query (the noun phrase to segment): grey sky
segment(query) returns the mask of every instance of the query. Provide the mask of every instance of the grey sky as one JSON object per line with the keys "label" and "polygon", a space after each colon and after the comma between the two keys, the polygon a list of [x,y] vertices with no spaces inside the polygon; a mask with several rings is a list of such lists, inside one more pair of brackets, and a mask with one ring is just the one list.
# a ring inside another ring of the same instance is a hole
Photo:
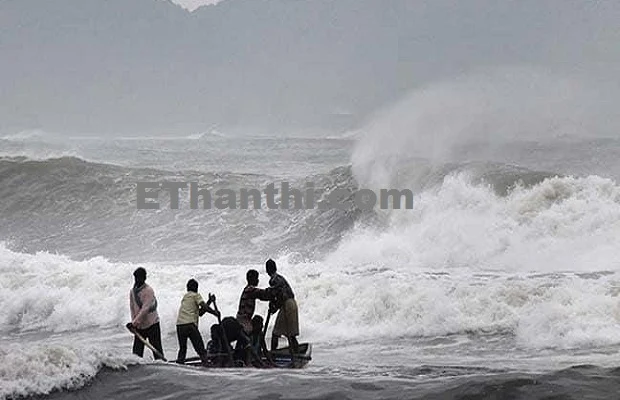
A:
{"label": "grey sky", "polygon": [[263,0],[227,0],[191,13],[162,0],[8,0],[0,2],[0,92],[0,132],[30,129],[90,134],[187,133],[205,132],[213,128],[266,130],[272,132],[339,130],[357,127],[375,112],[419,90],[492,68],[542,68],[548,76],[578,75],[599,81],[607,89],[618,88],[620,64],[620,1],[531,0],[513,1],[479,0]]}

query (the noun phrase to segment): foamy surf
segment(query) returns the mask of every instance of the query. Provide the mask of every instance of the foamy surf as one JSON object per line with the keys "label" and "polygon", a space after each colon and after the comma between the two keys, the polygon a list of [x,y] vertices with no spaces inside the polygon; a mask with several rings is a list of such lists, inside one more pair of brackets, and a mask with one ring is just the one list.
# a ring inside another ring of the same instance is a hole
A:
{"label": "foamy surf", "polygon": [[24,341],[24,343],[0,344],[0,398],[14,398],[48,394],[54,391],[79,389],[90,382],[103,367],[118,370],[126,369],[128,365],[139,363],[138,359],[125,353],[104,350],[93,346],[79,347],[69,344],[47,344],[43,341],[36,342]]}

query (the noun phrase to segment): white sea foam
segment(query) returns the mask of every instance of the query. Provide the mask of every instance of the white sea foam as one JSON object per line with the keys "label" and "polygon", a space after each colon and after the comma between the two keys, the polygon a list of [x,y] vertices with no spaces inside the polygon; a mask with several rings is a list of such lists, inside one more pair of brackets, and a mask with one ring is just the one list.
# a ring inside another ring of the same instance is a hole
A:
{"label": "white sea foam", "polygon": [[48,394],[55,390],[80,388],[90,381],[102,367],[117,369],[123,369],[132,364],[140,362],[134,357],[92,347],[83,347],[79,348],[70,345],[48,344],[33,344],[23,345],[15,343],[10,345],[0,344],[0,398],[23,396],[38,394]]}

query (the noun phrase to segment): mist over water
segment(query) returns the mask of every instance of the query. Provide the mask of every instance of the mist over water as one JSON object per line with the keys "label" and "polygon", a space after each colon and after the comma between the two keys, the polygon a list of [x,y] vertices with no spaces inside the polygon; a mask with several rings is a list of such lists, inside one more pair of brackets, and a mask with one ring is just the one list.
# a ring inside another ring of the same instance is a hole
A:
{"label": "mist over water", "polygon": [[607,146],[618,146],[614,140],[620,130],[620,118],[614,109],[620,93],[602,81],[581,75],[553,72],[544,69],[523,66],[490,69],[457,78],[428,84],[423,88],[414,91],[396,104],[385,108],[369,121],[356,145],[352,158],[353,169],[357,180],[365,186],[387,187],[398,182],[411,185],[424,176],[406,182],[406,177],[416,173],[411,162],[422,158],[430,168],[444,169],[447,163],[492,162],[558,174],[598,174],[617,179],[620,174],[620,165],[613,151],[608,151]]}

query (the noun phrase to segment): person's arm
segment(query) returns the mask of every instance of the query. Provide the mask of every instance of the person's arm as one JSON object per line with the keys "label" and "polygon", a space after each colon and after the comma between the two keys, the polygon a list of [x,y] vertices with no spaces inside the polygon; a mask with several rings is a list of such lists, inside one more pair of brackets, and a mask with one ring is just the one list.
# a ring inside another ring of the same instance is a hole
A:
{"label": "person's arm", "polygon": [[138,308],[136,303],[133,297],[133,291],[132,289],[129,293],[129,299],[130,311],[130,315],[132,320],[134,319],[138,312]]}
{"label": "person's arm", "polygon": [[130,290],[129,295],[129,300],[130,312],[131,322],[127,323],[126,326],[131,332],[135,329],[133,323],[137,314],[138,310],[137,304],[136,304],[134,299],[133,290]]}
{"label": "person's arm", "polygon": [[269,313],[274,314],[280,309],[280,304],[278,301],[274,300],[273,300],[269,302],[269,307],[268,309]]}
{"label": "person's arm", "polygon": [[203,301],[199,304],[199,315],[201,316],[207,313],[211,314],[217,317],[221,316],[219,312],[214,309],[209,305]]}
{"label": "person's arm", "polygon": [[257,289],[257,298],[262,301],[271,301],[273,298],[272,294],[267,290],[265,289]]}
{"label": "person's arm", "polygon": [[249,298],[258,299],[262,301],[269,301],[273,300],[274,297],[272,293],[269,288],[266,289],[254,288],[248,293]]}
{"label": "person's arm", "polygon": [[268,293],[269,299],[269,311],[271,314],[275,314],[279,309],[281,305],[279,299],[277,288],[272,286],[272,287],[267,288],[266,291]]}

